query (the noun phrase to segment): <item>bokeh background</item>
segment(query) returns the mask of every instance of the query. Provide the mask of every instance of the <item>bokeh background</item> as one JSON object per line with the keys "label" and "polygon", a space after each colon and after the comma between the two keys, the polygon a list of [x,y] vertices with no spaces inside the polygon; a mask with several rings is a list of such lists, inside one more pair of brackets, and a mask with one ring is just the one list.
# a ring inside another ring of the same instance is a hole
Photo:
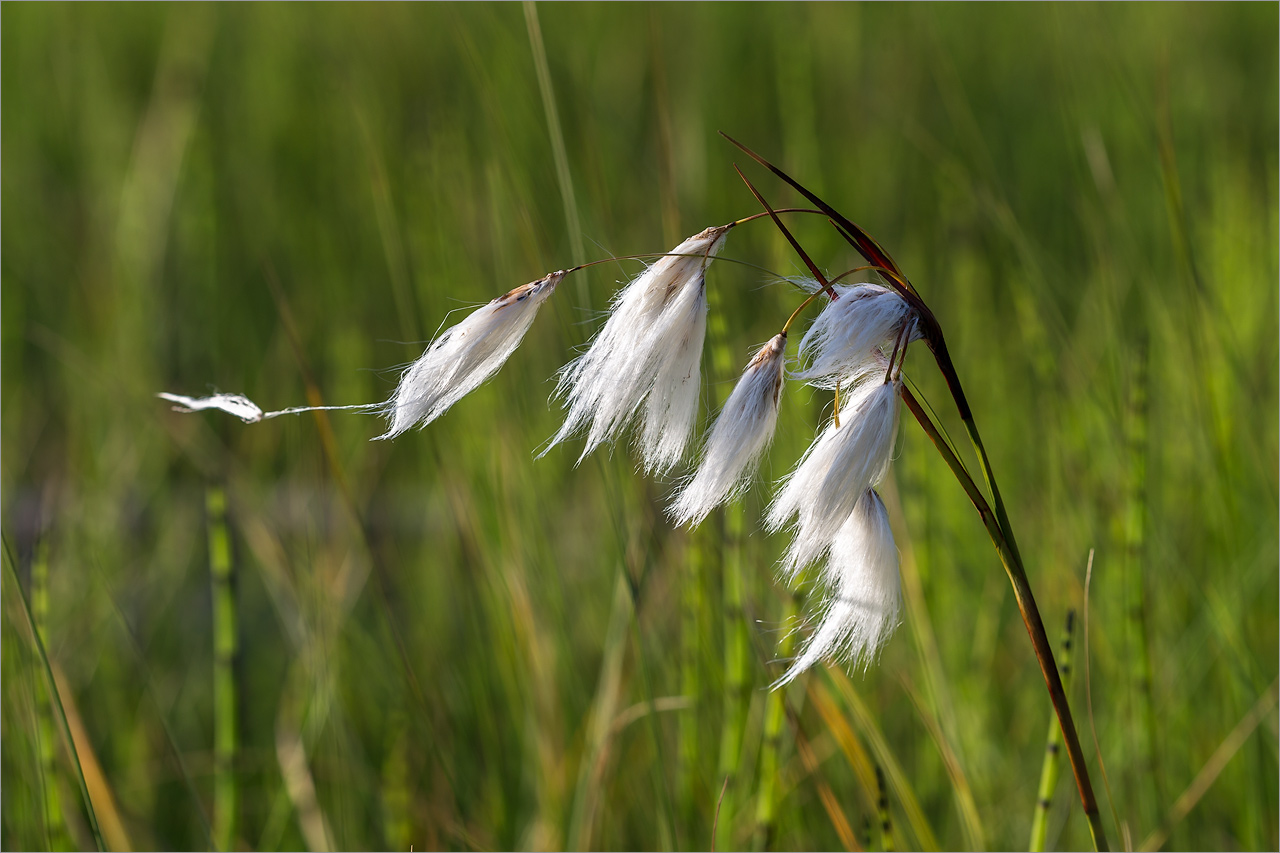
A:
{"label": "bokeh background", "polygon": [[[1051,635],[1075,615],[1070,693],[1113,846],[1275,850],[1277,844],[1278,402],[1277,5],[506,4],[412,5],[5,4],[2,15],[3,573],[3,846],[7,848],[709,848],[1019,848],[1028,845],[1052,712],[1006,579],[975,512],[920,429],[905,418],[886,495],[902,557],[906,618],[875,667],[817,669],[783,692],[768,691],[814,604],[810,582],[789,590],[773,572],[785,539],[761,531],[762,506],[830,412],[830,395],[792,385],[759,487],[692,533],[664,520],[673,482],[641,477],[626,445],[578,463],[574,444],[533,459],[560,421],[550,379],[598,327],[611,292],[640,266],[622,261],[567,280],[502,373],[425,430],[382,443],[377,419],[344,411],[245,425],[223,414],[176,415],[154,393],[244,392],[265,407],[378,402],[450,315],[573,262],[669,248],[689,234],[758,210],[731,166],[738,162],[776,206],[799,199],[716,135],[723,129],[772,158],[868,230],[894,255],[941,320],[991,455]],[[709,420],[750,353],[797,305],[798,260],[765,220],[736,230],[714,268],[702,398]],[[1090,846],[1067,771],[1048,800],[1047,845]],[[810,252],[833,273],[857,261],[821,218],[792,219]],[[956,438],[964,432],[923,348],[906,369]]]}

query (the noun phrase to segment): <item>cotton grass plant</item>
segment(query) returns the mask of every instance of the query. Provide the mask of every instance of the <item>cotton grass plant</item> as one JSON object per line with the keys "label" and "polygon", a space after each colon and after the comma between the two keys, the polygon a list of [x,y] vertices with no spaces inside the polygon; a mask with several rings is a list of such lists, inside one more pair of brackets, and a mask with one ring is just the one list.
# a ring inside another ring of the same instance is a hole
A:
{"label": "cotton grass plant", "polygon": [[[686,459],[697,421],[702,353],[708,320],[707,273],[734,227],[769,216],[813,276],[799,285],[809,292],[774,335],[753,355],[703,441],[692,471],[681,479],[667,509],[673,523],[695,526],[747,488],[774,437],[781,395],[788,380],[835,392],[833,412],[793,470],[780,481],[763,525],[791,536],[778,573],[793,584],[812,570],[823,592],[810,632],[775,689],[794,681],[821,660],[865,667],[873,662],[899,622],[901,594],[897,552],[884,503],[877,490],[891,466],[903,403],[935,445],[979,513],[1007,573],[1050,694],[1097,850],[1107,846],[1072,716],[1001,496],[938,320],[890,256],[860,228],[768,161],[731,139],[740,149],[804,196],[816,209],[773,209],[744,175],[743,180],[766,210],[695,234],[668,252],[651,256],[655,261],[615,295],[606,322],[585,351],[560,370],[554,396],[566,410],[563,424],[538,455],[581,437],[580,461],[599,449],[632,439],[643,473],[666,475]],[[394,394],[383,404],[322,407],[378,412],[389,421],[383,440],[429,425],[506,364],[564,277],[608,259],[550,273],[483,305],[438,336],[402,374]],[[907,350],[921,340],[933,356],[971,440],[986,489],[982,489],[902,374]],[[867,265],[829,279],[778,217],[783,212],[821,215],[865,260]],[[201,398],[161,393],[182,411],[221,409],[250,423],[313,409],[302,407],[266,412],[243,396],[222,394]],[[790,368],[786,356],[791,325],[818,299],[824,303],[800,341]]]}

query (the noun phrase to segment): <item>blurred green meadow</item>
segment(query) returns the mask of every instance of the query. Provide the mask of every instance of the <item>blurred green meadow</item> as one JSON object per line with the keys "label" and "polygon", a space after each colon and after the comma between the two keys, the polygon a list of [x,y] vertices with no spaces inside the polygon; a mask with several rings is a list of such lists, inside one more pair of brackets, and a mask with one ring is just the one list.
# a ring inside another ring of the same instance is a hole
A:
{"label": "blurred green meadow", "polygon": [[[610,294],[641,265],[624,261],[567,279],[504,370],[427,429],[380,443],[381,421],[345,411],[245,424],[220,413],[178,415],[154,393],[243,392],[264,407],[378,402],[452,313],[575,262],[669,248],[691,233],[759,210],[731,166],[736,161],[777,207],[799,198],[716,135],[722,129],[772,159],[869,231],[892,253],[941,320],[1000,481],[1047,626],[1055,640],[1075,613],[1069,692],[1113,848],[1277,849],[1279,294],[1277,286],[1277,5],[440,4],[412,5],[4,4],[0,44],[3,537],[2,846],[8,849],[709,849],[1026,849],[1036,813],[1051,707],[1006,577],[972,506],[916,423],[905,417],[886,495],[902,559],[905,619],[876,667],[815,669],[784,691],[768,691],[817,604],[808,581],[791,590],[774,577],[786,539],[761,530],[762,508],[830,412],[830,395],[791,383],[759,485],[692,533],[664,519],[674,481],[641,477],[626,445],[575,464],[580,443],[533,458],[561,422],[551,377],[598,329]],[[800,300],[779,278],[803,267],[765,219],[733,232],[714,268],[702,400],[709,421],[746,361]],[[1070,771],[1062,768],[1042,830],[1048,848],[1090,847]],[[798,237],[833,274],[860,263],[820,217],[790,219]],[[914,347],[906,370],[956,439],[964,432],[927,351]]]}

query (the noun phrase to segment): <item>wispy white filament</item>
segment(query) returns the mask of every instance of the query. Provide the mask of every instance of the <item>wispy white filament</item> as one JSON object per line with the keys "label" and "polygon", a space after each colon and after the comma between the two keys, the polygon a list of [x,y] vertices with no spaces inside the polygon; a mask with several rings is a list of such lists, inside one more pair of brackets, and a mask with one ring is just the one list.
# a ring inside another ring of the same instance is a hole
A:
{"label": "wispy white filament", "polygon": [[829,589],[819,624],[790,668],[775,684],[775,688],[784,685],[822,659],[837,658],[866,665],[872,662],[899,622],[901,591],[898,556],[884,504],[873,489],[863,493],[832,543],[823,578]]}
{"label": "wispy white filament", "polygon": [[422,356],[405,370],[395,393],[386,405],[390,426],[381,439],[393,438],[416,425],[425,426],[443,414],[455,403],[496,373],[522,341],[542,304],[566,275],[566,271],[556,271],[539,280],[519,287],[477,309],[430,344]]}
{"label": "wispy white filament", "polygon": [[699,366],[706,326],[705,265],[722,246],[730,225],[708,229],[684,241],[619,292],[614,299],[611,315],[586,352],[562,369],[555,395],[565,398],[566,420],[543,452],[585,429],[587,440],[579,461],[601,445],[617,438],[643,411],[643,424],[638,439],[646,472],[665,471],[677,462],[683,454],[696,417],[700,376]]}
{"label": "wispy white filament", "polygon": [[834,286],[839,297],[829,303],[812,323],[801,341],[799,349],[803,367],[794,377],[819,387],[832,388],[838,382],[843,384],[858,376],[870,367],[874,350],[877,346],[892,342],[910,312],[908,304],[897,292],[877,285],[862,284],[850,286]]}
{"label": "wispy white filament", "polygon": [[675,523],[697,525],[717,506],[739,494],[747,485],[761,456],[772,441],[777,421],[779,400],[782,387],[786,332],[777,335],[762,347],[750,361],[708,435],[701,462],[694,476],[681,491],[668,510]]}
{"label": "wispy white filament", "polygon": [[164,392],[155,396],[177,404],[172,408],[176,411],[186,413],[208,410],[220,410],[236,416],[246,423],[251,424],[285,415],[316,411],[349,410],[357,410],[369,413],[374,413],[382,409],[382,404],[364,404],[337,406],[313,406],[295,407],[269,412],[265,412],[253,401],[241,395],[231,394],[216,394],[208,397],[198,398]]}
{"label": "wispy white filament", "polygon": [[862,494],[884,477],[890,462],[898,425],[899,382],[885,383],[872,379],[853,389],[840,413],[840,426],[833,421],[809,448],[795,469],[783,482],[767,514],[766,523],[771,530],[779,530],[795,517],[793,541],[782,562],[785,574],[793,576],[828,550]]}

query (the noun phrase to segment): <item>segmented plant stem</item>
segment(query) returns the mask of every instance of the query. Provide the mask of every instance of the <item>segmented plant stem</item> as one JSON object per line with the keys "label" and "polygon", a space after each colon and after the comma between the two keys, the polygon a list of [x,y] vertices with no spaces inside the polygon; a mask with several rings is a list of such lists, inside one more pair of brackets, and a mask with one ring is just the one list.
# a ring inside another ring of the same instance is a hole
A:
{"label": "segmented plant stem", "polygon": [[[1045,751],[1028,849],[1034,853],[1044,850],[1047,838],[1049,812],[1061,769],[1061,749],[1062,741],[1061,730],[1056,718],[1050,718]],[[1071,661],[1075,612],[1069,609],[1062,641],[1062,652],[1059,665],[1064,685],[1068,689],[1071,681]]]}
{"label": "segmented plant stem", "polygon": [[225,516],[227,503],[222,488],[210,487],[206,494],[209,557],[212,582],[213,615],[214,785],[214,814],[213,839],[217,851],[234,850],[237,824],[237,784],[235,766],[237,743],[237,692],[234,669],[238,648],[235,600],[235,577]]}
{"label": "segmented plant stem", "polygon": [[[734,501],[724,508],[720,555],[722,593],[721,608],[724,647],[721,733],[717,779],[729,779],[719,809],[719,838],[733,850],[733,834],[737,797],[745,780],[740,778],[744,736],[749,702],[750,637],[744,608],[743,545],[745,526],[745,511],[741,501]],[[712,343],[711,361],[717,389],[714,397],[718,408],[723,405],[733,387],[732,379],[740,367],[729,340],[725,317],[727,302],[713,286],[708,292],[709,308],[708,335]]]}
{"label": "segmented plant stem", "polygon": [[1126,620],[1130,661],[1133,666],[1130,691],[1130,742],[1137,752],[1131,765],[1137,776],[1134,787],[1140,823],[1149,827],[1159,819],[1158,804],[1165,802],[1156,746],[1156,721],[1152,698],[1152,669],[1150,648],[1148,643],[1144,552],[1146,511],[1147,379],[1146,345],[1144,340],[1138,346],[1129,388],[1125,436],[1127,471],[1123,540]]}
{"label": "segmented plant stem", "polygon": [[[770,692],[766,700],[763,737],[760,756],[756,808],[755,850],[767,850],[772,847],[776,828],[777,802],[777,781],[779,773],[781,748],[786,725],[787,714],[785,690],[778,689]],[[785,595],[781,624],[788,625],[795,619],[797,612],[794,596]],[[790,658],[794,643],[794,632],[789,631],[784,634],[777,653],[784,662]]]}
{"label": "segmented plant stem", "polygon": [[682,613],[681,638],[681,694],[691,702],[691,709],[679,715],[677,799],[682,810],[681,823],[690,830],[698,817],[695,802],[699,749],[699,716],[696,710],[701,707],[700,699],[702,692],[699,637],[710,622],[705,611],[707,604],[704,588],[704,577],[708,560],[708,545],[706,532],[691,535],[686,552],[686,570],[681,591]]}
{"label": "segmented plant stem", "polygon": [[896,849],[893,835],[891,817],[889,809],[887,791],[883,772],[878,763],[875,767],[877,789],[877,810],[880,824],[882,843],[882,850],[887,853]]}

